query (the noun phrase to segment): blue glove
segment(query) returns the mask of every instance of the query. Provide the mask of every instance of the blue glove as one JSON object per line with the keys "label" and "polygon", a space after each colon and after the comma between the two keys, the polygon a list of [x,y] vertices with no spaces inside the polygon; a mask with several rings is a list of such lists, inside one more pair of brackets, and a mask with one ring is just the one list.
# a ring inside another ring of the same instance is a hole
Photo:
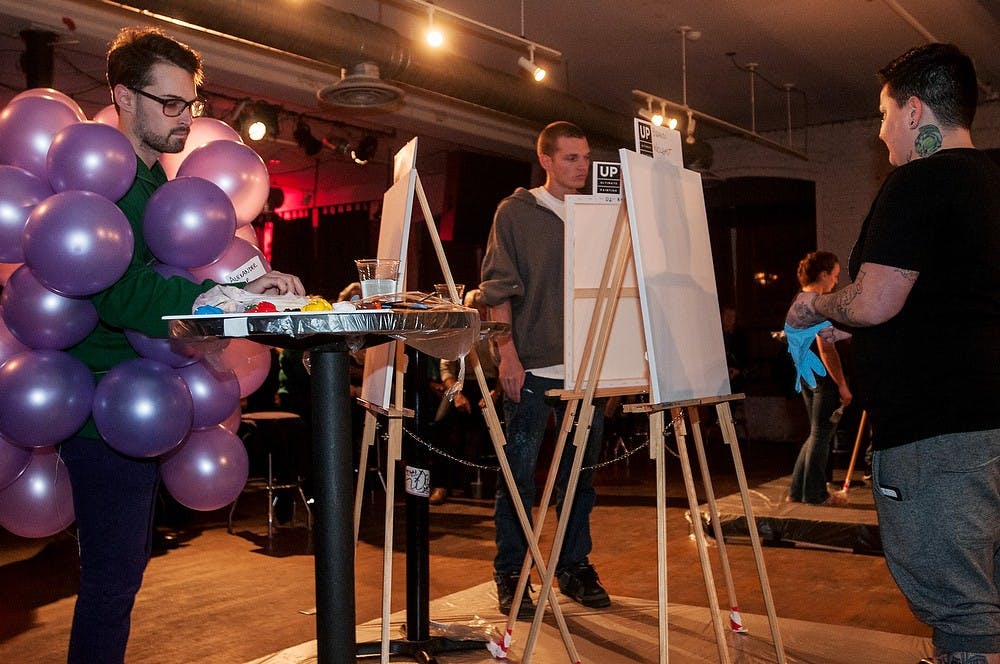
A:
{"label": "blue glove", "polygon": [[818,356],[811,350],[811,346],[818,332],[823,329],[832,325],[831,321],[825,321],[803,329],[794,328],[785,323],[784,330],[788,344],[788,349],[796,368],[795,390],[800,393],[802,381],[811,388],[816,388],[816,376],[827,376],[827,370]]}

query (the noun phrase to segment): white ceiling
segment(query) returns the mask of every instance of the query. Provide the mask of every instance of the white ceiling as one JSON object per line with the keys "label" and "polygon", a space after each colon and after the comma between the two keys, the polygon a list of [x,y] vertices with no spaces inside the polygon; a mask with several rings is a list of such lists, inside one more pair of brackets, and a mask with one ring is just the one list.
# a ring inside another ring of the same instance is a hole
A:
{"label": "white ceiling", "polygon": [[[642,104],[630,92],[638,88],[676,102],[682,102],[681,39],[678,26],[686,25],[701,33],[699,40],[687,42],[687,101],[692,108],[740,126],[765,131],[785,128],[787,95],[758,79],[752,119],[749,75],[736,66],[756,62],[759,75],[778,85],[793,84],[798,91],[791,98],[793,125],[818,124],[875,116],[877,101],[876,70],[910,47],[933,38],[957,43],[976,60],[985,89],[1000,89],[1000,2],[994,0],[523,0],[436,0],[435,5],[512,34],[523,34],[526,38],[563,53],[555,62],[537,55],[549,68],[548,95],[567,95],[628,117]],[[339,79],[339,67],[357,64],[291,57],[216,35],[172,25],[165,27],[204,52],[209,76],[206,89],[217,115],[224,117],[236,99],[261,98],[280,103],[288,114],[280,141],[261,146],[262,155],[287,177],[299,178],[302,187],[347,186],[373,176],[329,150],[323,153],[318,171],[290,139],[295,113],[306,113],[316,135],[337,134],[357,139],[366,128],[380,131],[383,148],[378,160],[388,163],[390,151],[414,135],[421,135],[422,156],[458,147],[528,158],[540,119],[511,117],[407,84],[403,105],[390,111],[337,113],[318,107],[315,91]],[[0,0],[0,102],[26,85],[18,62],[25,45],[17,33],[26,28],[43,28],[58,33],[54,87],[73,95],[91,115],[108,102],[102,84],[104,48],[117,26],[156,21],[102,0]],[[426,23],[426,9],[408,0],[321,0],[323,4],[398,32],[412,63],[448,67],[445,55],[427,53],[419,40]],[[435,22],[448,31],[448,46],[453,55],[495,72],[498,79],[521,75],[515,60],[527,51],[500,36],[439,14]],[[200,28],[221,31],[233,4],[224,0],[202,0],[219,18]],[[296,16],[314,0],[266,0],[266,6]],[[176,3],[150,2],[168,15]],[[315,25],[315,35],[322,36],[324,25]]]}

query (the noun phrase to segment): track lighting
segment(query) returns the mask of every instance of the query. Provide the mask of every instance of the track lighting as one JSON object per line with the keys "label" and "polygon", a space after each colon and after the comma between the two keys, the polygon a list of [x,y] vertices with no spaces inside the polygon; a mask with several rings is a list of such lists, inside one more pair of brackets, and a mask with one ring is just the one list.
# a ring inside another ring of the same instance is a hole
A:
{"label": "track lighting", "polygon": [[540,82],[546,77],[547,73],[545,69],[535,64],[534,56],[535,48],[532,44],[529,48],[529,60],[520,55],[518,61],[518,65],[530,73],[532,77],[536,82]]}

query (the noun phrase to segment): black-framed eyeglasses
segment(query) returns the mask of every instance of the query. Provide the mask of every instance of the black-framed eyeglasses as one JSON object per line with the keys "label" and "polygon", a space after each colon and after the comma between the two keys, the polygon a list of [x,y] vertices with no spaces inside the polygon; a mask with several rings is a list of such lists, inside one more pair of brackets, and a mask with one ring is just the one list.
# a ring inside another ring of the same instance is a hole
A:
{"label": "black-framed eyeglasses", "polygon": [[194,100],[187,101],[177,98],[162,98],[137,88],[130,87],[129,89],[141,95],[157,102],[161,104],[163,114],[168,117],[179,117],[186,109],[190,108],[192,117],[199,117],[203,114],[205,106],[205,100],[196,97]]}

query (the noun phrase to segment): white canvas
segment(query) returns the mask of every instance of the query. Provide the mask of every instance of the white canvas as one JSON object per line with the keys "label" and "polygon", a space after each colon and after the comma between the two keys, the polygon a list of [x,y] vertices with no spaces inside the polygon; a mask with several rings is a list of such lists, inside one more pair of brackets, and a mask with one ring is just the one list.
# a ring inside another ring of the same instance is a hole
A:
{"label": "white canvas", "polygon": [[651,403],[670,403],[689,399],[728,395],[730,390],[704,198],[699,174],[676,166],[663,159],[652,159],[624,149],[620,151],[623,172],[623,182],[630,223],[651,382]]}

